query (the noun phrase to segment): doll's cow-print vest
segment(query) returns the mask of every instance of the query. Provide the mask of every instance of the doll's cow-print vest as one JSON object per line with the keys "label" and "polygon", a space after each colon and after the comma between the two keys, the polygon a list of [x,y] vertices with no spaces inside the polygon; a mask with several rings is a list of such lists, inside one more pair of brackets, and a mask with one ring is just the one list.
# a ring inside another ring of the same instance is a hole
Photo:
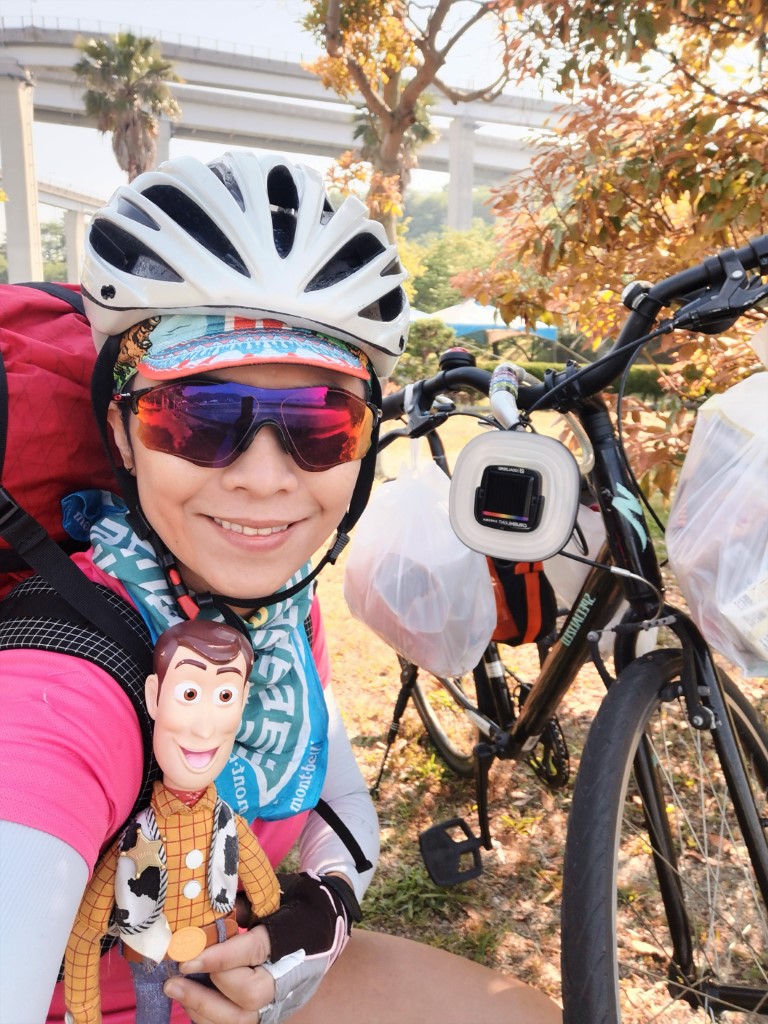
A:
{"label": "doll's cow-print vest", "polygon": [[[115,887],[115,922],[121,935],[128,936],[137,934],[149,929],[162,913],[167,890],[168,878],[165,851],[152,807],[148,807],[129,822],[119,846],[120,852],[129,856],[119,858]],[[233,909],[237,892],[239,848],[235,816],[230,806],[217,798],[214,813],[214,826],[208,861],[208,889],[211,906],[217,915],[227,914]],[[159,856],[164,868],[148,868],[143,871],[138,885],[129,851],[136,845],[139,831],[149,840],[155,842],[160,841]]]}

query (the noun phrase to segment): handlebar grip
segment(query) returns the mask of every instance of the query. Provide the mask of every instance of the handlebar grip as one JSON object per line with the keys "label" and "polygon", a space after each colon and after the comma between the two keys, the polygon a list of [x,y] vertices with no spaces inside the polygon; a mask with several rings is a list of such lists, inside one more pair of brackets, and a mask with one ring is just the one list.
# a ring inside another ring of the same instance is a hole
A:
{"label": "handlebar grip", "polygon": [[768,234],[753,238],[747,245],[736,250],[727,249],[707,258],[699,264],[678,273],[653,285],[646,295],[661,305],[666,305],[672,300],[706,286],[722,284],[725,279],[724,259],[729,258],[738,262],[745,271],[757,269],[763,271],[768,270]]}
{"label": "handlebar grip", "polygon": [[764,234],[753,239],[744,247],[735,251],[736,258],[741,262],[745,270],[760,269],[768,269],[768,234]]}

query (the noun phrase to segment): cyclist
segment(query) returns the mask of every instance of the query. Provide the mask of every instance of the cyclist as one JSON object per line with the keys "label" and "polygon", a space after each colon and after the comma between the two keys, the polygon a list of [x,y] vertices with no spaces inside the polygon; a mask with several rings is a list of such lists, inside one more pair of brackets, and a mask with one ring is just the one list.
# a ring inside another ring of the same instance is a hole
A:
{"label": "cyclist", "polygon": [[[350,841],[312,810],[321,796],[372,863],[378,855],[377,819],[330,692],[328,660],[309,560],[333,533],[344,536],[365,505],[373,478],[379,379],[388,376],[405,343],[408,312],[397,253],[357,200],[348,198],[335,213],[315,172],[282,159],[241,152],[204,164],[192,158],[176,159],[122,187],[90,223],[85,252],[83,291],[99,354],[95,390],[97,418],[108,420],[122,464],[119,474],[126,504],[106,502],[93,519],[90,551],[75,558],[87,575],[135,605],[155,638],[172,623],[197,616],[224,620],[246,632],[256,653],[251,688],[233,757],[216,782],[223,798],[249,820],[273,865],[298,844],[299,872],[282,877],[282,908],[264,922],[202,952],[182,970],[211,974],[216,990],[178,976],[165,989],[196,1022],[277,1021],[299,1008],[295,1021],[464,1021],[490,1013],[523,1023],[560,1020],[559,1009],[541,993],[470,962],[409,941],[359,931],[321,985],[322,977],[344,948],[373,869],[356,869]],[[0,652],[3,774],[0,783],[0,1020],[5,1024],[44,1020],[73,917],[98,856],[127,817],[142,781],[142,738],[131,703],[112,677],[96,665],[67,655],[25,650]],[[130,980],[119,957],[102,959],[103,1019],[113,1022],[132,1020]],[[279,960],[288,972],[279,976],[261,965]],[[62,1012],[57,990],[50,1016]]]}

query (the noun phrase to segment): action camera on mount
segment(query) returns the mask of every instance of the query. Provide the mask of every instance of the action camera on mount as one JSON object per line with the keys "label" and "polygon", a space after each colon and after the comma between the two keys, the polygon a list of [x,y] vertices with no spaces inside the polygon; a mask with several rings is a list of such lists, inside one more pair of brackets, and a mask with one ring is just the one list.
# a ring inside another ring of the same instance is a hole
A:
{"label": "action camera on mount", "polygon": [[580,476],[576,460],[565,446],[553,438],[520,430],[504,430],[485,434],[470,441],[459,454],[451,483],[449,509],[452,527],[459,538],[470,548],[505,561],[541,561],[558,553],[570,539],[577,515],[580,489]]}
{"label": "action camera on mount", "polygon": [[538,526],[543,505],[542,477],[539,471],[516,465],[493,464],[485,467],[480,485],[475,492],[475,520],[487,528],[505,531],[530,532]]}

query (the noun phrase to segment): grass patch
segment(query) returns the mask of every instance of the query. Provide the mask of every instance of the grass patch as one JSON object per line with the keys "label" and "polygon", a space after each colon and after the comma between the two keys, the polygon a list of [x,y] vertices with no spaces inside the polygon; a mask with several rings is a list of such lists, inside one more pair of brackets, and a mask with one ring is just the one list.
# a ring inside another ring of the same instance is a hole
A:
{"label": "grass patch", "polygon": [[434,884],[421,864],[411,865],[402,865],[374,880],[366,895],[362,906],[367,927],[374,929],[382,928],[393,919],[416,925],[426,925],[433,922],[434,918],[450,919],[454,917],[457,909],[470,902],[471,896],[466,890],[457,888],[445,889]]}

